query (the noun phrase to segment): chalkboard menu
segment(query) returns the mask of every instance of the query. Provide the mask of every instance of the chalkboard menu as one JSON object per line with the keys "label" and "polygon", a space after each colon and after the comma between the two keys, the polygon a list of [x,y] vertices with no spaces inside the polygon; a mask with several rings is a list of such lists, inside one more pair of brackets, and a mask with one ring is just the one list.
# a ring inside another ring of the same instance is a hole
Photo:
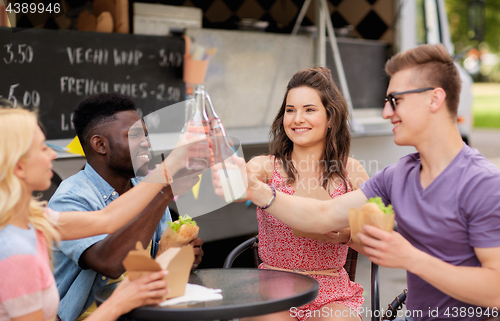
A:
{"label": "chalkboard menu", "polygon": [[[167,37],[145,36],[39,29],[31,29],[14,33],[9,28],[0,28],[0,98],[6,98],[16,103],[20,103],[29,108],[37,108],[47,132],[47,139],[59,139],[72,138],[76,135],[71,120],[73,110],[82,99],[93,94],[103,92],[118,92],[131,96],[135,100],[139,113],[145,116],[154,111],[185,100],[185,85],[182,79],[182,71],[185,43],[182,37]],[[181,130],[184,120],[183,109],[176,108],[169,117],[168,123],[163,123],[161,128],[148,128],[150,132],[173,132]]]}

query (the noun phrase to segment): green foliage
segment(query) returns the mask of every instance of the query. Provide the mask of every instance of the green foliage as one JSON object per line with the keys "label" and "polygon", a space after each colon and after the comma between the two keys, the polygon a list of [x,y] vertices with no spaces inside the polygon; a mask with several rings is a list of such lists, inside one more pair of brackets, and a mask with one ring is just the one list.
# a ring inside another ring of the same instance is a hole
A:
{"label": "green foliage", "polygon": [[500,84],[475,83],[473,89],[474,93],[473,106],[474,127],[479,128],[500,128],[500,109],[499,105],[500,97]]}
{"label": "green foliage", "polygon": [[[500,63],[498,63],[489,70],[488,75],[489,80],[492,82],[499,82],[500,84]],[[500,97],[499,100],[496,102],[499,102],[500,101]]]}
{"label": "green foliage", "polygon": [[[445,0],[449,19],[451,36],[455,47],[455,51],[459,52],[470,46],[477,48],[480,44],[476,41],[469,40],[468,19],[468,0]],[[488,46],[490,52],[500,52],[500,0],[485,0],[485,36],[484,41]]]}
{"label": "green foliage", "polygon": [[500,52],[500,1],[496,0],[486,0],[486,7],[485,14],[486,18],[485,21],[486,30],[485,35],[485,42],[490,46],[490,51],[495,52]]}

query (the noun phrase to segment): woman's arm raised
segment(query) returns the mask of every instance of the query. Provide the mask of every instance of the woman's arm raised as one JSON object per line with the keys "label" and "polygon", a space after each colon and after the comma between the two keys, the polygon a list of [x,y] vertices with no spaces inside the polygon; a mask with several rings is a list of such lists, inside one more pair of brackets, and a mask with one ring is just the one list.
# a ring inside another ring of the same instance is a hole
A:
{"label": "woman's arm raised", "polygon": [[[297,196],[287,195],[276,191],[276,197],[273,203],[266,211],[287,225],[305,232],[311,233],[326,234],[332,231],[336,231],[349,226],[348,219],[348,210],[352,207],[360,208],[366,202],[367,198],[361,190],[357,190],[330,200],[319,200]],[[263,206],[267,204],[273,195],[271,188],[261,182],[257,182],[248,187],[251,192],[250,200],[258,206]]]}
{"label": "woman's arm raised", "polygon": [[113,233],[127,223],[144,209],[168,182],[165,171],[170,179],[186,164],[186,155],[189,148],[188,143],[197,143],[194,141],[189,141],[183,136],[176,147],[168,156],[163,163],[154,170],[139,184],[122,195],[103,209],[99,211],[87,212],[61,212],[57,224],[58,231],[60,232],[62,240],[75,239],[96,235]]}

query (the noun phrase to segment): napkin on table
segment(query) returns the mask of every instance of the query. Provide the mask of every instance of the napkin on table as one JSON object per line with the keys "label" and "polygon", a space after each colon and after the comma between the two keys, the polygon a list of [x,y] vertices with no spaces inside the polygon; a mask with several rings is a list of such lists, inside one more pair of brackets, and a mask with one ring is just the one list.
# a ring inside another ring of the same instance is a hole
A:
{"label": "napkin on table", "polygon": [[185,294],[182,296],[165,300],[158,305],[162,306],[175,305],[175,304],[188,303],[202,302],[220,300],[223,298],[221,293],[221,289],[214,289],[194,284],[189,284],[189,282],[186,286]]}

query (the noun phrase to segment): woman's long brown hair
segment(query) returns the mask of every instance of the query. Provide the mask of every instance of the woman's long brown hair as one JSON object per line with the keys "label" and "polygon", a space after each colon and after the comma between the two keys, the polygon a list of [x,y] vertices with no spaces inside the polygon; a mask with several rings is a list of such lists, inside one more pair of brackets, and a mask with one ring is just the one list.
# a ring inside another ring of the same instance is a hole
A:
{"label": "woman's long brown hair", "polygon": [[349,154],[351,137],[349,129],[349,114],[347,104],[334,82],[329,69],[321,67],[315,67],[297,72],[291,79],[288,84],[281,107],[271,126],[270,137],[270,147],[271,153],[281,164],[287,176],[287,181],[289,184],[295,182],[298,173],[291,160],[291,156],[293,149],[293,143],[287,136],[283,126],[287,95],[291,89],[305,86],[317,90],[327,113],[327,124],[328,128],[325,139],[325,146],[322,157],[319,161],[319,167],[322,171],[321,178],[323,182],[322,186],[327,190],[330,180],[340,178],[344,185],[347,193],[348,189],[346,166]]}

